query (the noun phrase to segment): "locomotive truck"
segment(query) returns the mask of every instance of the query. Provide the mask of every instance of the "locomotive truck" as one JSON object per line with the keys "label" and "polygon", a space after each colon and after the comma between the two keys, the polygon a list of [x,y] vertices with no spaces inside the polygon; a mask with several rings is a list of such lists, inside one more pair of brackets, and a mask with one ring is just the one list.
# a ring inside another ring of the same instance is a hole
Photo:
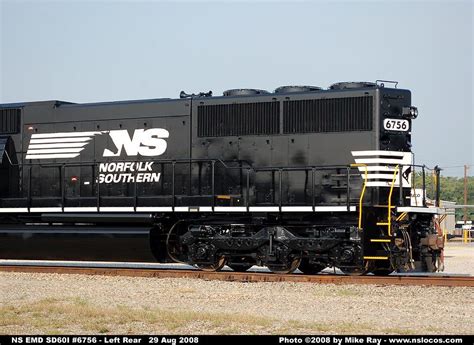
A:
{"label": "locomotive truck", "polygon": [[[411,103],[411,91],[377,82],[339,82],[326,89],[312,86],[282,86],[273,92],[257,89],[232,89],[217,97],[212,92],[180,95],[177,99],[157,99],[78,104],[54,100],[0,105],[0,259],[59,259],[182,262],[207,270],[219,270],[226,264],[238,272],[255,265],[265,266],[275,273],[289,273],[299,268],[303,273],[314,274],[328,267],[336,267],[348,274],[388,274],[394,271],[436,271],[444,247],[432,219],[439,211],[438,205],[428,206],[425,198],[416,205],[410,196],[415,187],[425,189],[426,166],[415,164],[411,141],[412,125],[419,112]],[[422,186],[415,186],[414,173],[422,177]],[[435,199],[439,199],[439,184]]]}

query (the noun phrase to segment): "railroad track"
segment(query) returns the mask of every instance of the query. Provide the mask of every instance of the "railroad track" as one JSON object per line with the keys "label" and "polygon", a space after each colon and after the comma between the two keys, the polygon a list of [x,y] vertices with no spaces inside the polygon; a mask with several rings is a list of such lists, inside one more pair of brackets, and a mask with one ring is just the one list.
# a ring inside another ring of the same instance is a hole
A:
{"label": "railroad track", "polygon": [[190,278],[208,280],[233,281],[244,282],[299,282],[323,284],[364,284],[387,285],[411,285],[434,286],[463,287],[474,287],[474,277],[468,276],[453,276],[435,275],[428,276],[398,275],[381,277],[379,276],[352,276],[325,274],[312,275],[296,274],[281,274],[250,272],[235,272],[231,271],[209,272],[197,270],[183,269],[130,268],[98,267],[45,266],[37,265],[0,265],[0,271],[7,272],[42,273],[73,274],[93,275],[116,276],[139,277],[162,278]]}

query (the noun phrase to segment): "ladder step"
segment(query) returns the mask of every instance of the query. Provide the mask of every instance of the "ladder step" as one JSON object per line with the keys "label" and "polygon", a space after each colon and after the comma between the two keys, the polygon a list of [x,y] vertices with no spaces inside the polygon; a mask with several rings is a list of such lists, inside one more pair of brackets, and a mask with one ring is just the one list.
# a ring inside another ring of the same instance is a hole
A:
{"label": "ladder step", "polygon": [[371,260],[387,260],[390,259],[386,256],[364,256],[364,259]]}
{"label": "ladder step", "polygon": [[376,223],[376,225],[383,225],[388,226],[389,224],[390,223],[381,222],[380,223]]}
{"label": "ladder step", "polygon": [[383,242],[387,243],[391,242],[391,239],[382,239],[378,238],[380,239],[370,239],[370,242]]}

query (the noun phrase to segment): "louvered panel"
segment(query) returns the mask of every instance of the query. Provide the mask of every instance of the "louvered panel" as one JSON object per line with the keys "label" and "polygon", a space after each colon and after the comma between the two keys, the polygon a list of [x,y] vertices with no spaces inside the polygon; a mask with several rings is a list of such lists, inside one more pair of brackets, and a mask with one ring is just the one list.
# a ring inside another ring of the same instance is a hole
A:
{"label": "louvered panel", "polygon": [[204,137],[232,136],[255,135],[270,135],[279,133],[279,102],[264,102],[262,103],[222,104],[218,105],[206,105],[198,106],[198,137]]}
{"label": "louvered panel", "polygon": [[330,132],[363,131],[368,131],[372,130],[372,120],[373,98],[369,96],[355,97],[324,99],[284,101],[283,105],[283,115],[284,133],[289,134],[293,133]]}
{"label": "louvered panel", "polygon": [[11,134],[20,132],[20,121],[21,109],[17,108],[13,108],[9,109],[0,109],[0,134]]}

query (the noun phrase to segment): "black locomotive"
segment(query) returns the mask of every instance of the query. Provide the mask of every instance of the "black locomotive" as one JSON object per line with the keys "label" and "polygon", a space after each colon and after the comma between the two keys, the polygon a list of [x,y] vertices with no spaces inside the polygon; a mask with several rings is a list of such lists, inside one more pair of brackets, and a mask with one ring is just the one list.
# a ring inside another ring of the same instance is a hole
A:
{"label": "black locomotive", "polygon": [[211,92],[188,95],[182,91],[180,98],[81,104],[51,101],[0,105],[0,258],[45,259],[83,259],[180,261],[209,270],[219,270],[226,264],[240,272],[254,265],[266,265],[272,272],[288,273],[298,268],[305,273],[316,273],[327,267],[337,267],[347,274],[387,274],[395,270],[436,270],[443,246],[432,220],[438,209],[411,197],[415,171],[425,177],[426,167],[414,164],[411,149],[412,122],[417,116],[417,109],[411,105],[411,92],[379,83],[336,83],[326,90],[310,86],[284,86],[270,92],[254,89],[227,90],[222,97],[213,97]]}

